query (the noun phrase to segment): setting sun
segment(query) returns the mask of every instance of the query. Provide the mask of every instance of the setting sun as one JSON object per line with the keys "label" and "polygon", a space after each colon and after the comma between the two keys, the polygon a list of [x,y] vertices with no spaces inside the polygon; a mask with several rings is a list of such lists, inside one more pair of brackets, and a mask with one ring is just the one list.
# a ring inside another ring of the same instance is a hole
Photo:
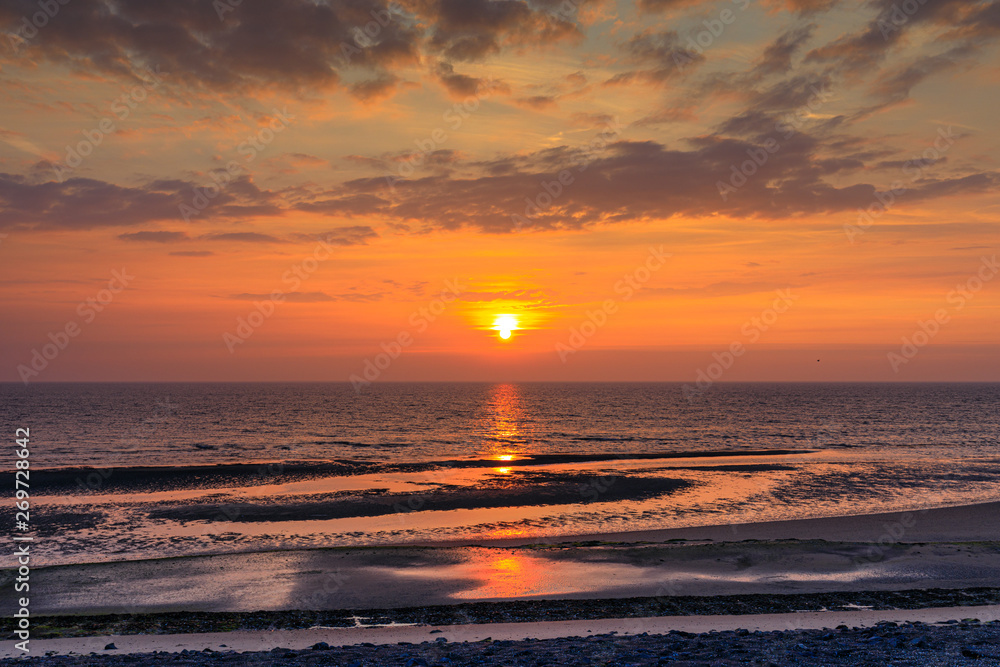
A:
{"label": "setting sun", "polygon": [[504,340],[510,339],[513,331],[518,329],[518,319],[513,315],[504,314],[496,316],[492,329],[497,330],[500,338]]}

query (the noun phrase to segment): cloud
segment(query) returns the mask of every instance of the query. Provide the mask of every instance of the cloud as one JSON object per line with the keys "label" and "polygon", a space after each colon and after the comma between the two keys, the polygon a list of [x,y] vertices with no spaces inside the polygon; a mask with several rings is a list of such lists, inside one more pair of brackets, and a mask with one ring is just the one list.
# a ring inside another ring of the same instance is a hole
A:
{"label": "cloud", "polygon": [[[305,92],[334,88],[341,82],[341,70],[355,66],[381,71],[398,65],[417,62],[421,33],[411,17],[390,12],[381,0],[290,0],[279,3],[235,3],[180,0],[153,3],[146,0],[76,0],[60,5],[58,14],[45,26],[45,37],[30,44],[33,55],[82,70],[136,79],[148,68],[159,68],[168,81],[196,89],[250,93],[275,89]],[[0,6],[0,29],[14,31],[23,16],[39,11],[35,0],[12,0]],[[374,37],[358,31],[377,19],[378,29]]]}
{"label": "cloud", "polygon": [[792,69],[792,58],[812,36],[817,26],[816,24],[808,24],[784,32],[765,48],[754,70],[757,73],[762,75],[787,72]]}
{"label": "cloud", "polygon": [[865,111],[879,110],[908,99],[911,90],[920,83],[934,75],[954,69],[964,64],[972,63],[978,49],[967,44],[962,44],[940,54],[923,56],[904,66],[882,74],[873,87],[873,92],[883,100],[875,107]]}
{"label": "cloud", "polygon": [[982,37],[985,33],[975,29],[978,21],[988,16],[990,3],[972,2],[965,0],[940,0],[915,4],[914,11],[904,11],[899,0],[873,0],[868,4],[877,10],[877,15],[860,30],[841,36],[829,43],[813,50],[806,56],[806,62],[828,63],[837,72],[855,75],[864,73],[878,66],[888,53],[913,28],[928,24],[935,26],[947,26],[960,25],[966,28],[968,36]]}
{"label": "cloud", "polygon": [[255,232],[231,232],[227,233],[219,233],[206,235],[200,238],[207,240],[214,241],[228,241],[267,244],[281,244],[288,243],[288,241],[280,239],[272,235]]}
{"label": "cloud", "polygon": [[675,31],[659,32],[648,29],[634,35],[619,47],[624,54],[623,61],[628,64],[648,66],[641,69],[634,69],[619,73],[606,81],[605,85],[625,84],[637,81],[658,84],[662,84],[677,76],[690,67],[705,62],[705,56],[684,46]]}
{"label": "cloud", "polygon": [[438,63],[434,71],[436,77],[443,85],[451,97],[458,99],[464,99],[479,95],[481,91],[488,91],[491,95],[500,93],[509,94],[510,90],[508,85],[498,80],[479,78],[455,72],[454,67],[451,63],[443,62]]}
{"label": "cloud", "polygon": [[190,240],[186,232],[172,231],[139,231],[141,232],[126,233],[118,235],[118,238],[125,241],[142,242],[167,243],[174,243]]}
{"label": "cloud", "polygon": [[641,12],[650,13],[661,12],[674,9],[678,9],[699,4],[702,0],[639,0],[638,7]]}
{"label": "cloud", "polygon": [[[728,183],[734,169],[765,148],[751,140],[714,135],[691,138],[686,149],[670,148],[653,141],[618,141],[597,155],[565,147],[477,163],[478,175],[460,178],[444,176],[398,181],[391,192],[383,179],[360,179],[346,184],[347,191],[377,191],[392,202],[383,213],[404,223],[417,222],[433,227],[451,229],[470,227],[489,232],[507,232],[519,229],[577,229],[597,224],[650,219],[668,219],[677,215],[778,219],[810,214],[857,210],[876,201],[877,185],[847,178],[865,165],[854,155],[838,157],[827,154],[821,139],[801,131],[785,141],[741,187],[721,198],[718,184]],[[913,184],[901,205],[934,198],[986,192],[1000,184],[1000,174],[989,172],[939,179],[925,178]],[[559,172],[565,170],[572,181],[559,185]]]}
{"label": "cloud", "polygon": [[[669,146],[653,141],[616,141],[601,149],[559,146],[530,153],[514,153],[483,161],[464,161],[460,154],[443,150],[433,161],[447,167],[427,176],[390,183],[383,177],[360,178],[319,190],[296,186],[276,191],[262,190],[247,179],[225,189],[230,198],[203,211],[203,220],[232,219],[244,210],[279,216],[294,211],[339,217],[371,215],[399,231],[471,228],[493,233],[518,230],[577,229],[622,221],[662,220],[681,215],[774,219],[861,209],[874,202],[879,183],[863,180],[896,152],[884,145],[873,151],[856,138],[835,134],[836,124],[821,122],[787,136],[776,131],[778,117],[764,111],[802,102],[803,80],[789,86],[772,86],[758,93],[752,104],[761,108],[724,121],[715,133],[687,138]],[[71,179],[63,183],[34,183],[23,177],[0,174],[0,225],[45,229],[83,229],[114,225],[134,225],[177,218],[176,203],[190,197],[191,182],[164,180],[127,188],[90,179]],[[997,172],[976,172],[966,167],[954,169],[947,178],[924,177],[912,184],[900,206],[925,200],[986,192],[1000,184]],[[369,225],[338,227],[326,233],[285,231],[285,238],[261,232],[214,230],[201,238],[206,240],[269,244],[323,240],[340,245],[361,245],[379,236]],[[720,185],[730,183],[735,168],[764,151],[768,160],[738,188],[720,197]],[[124,240],[162,242],[183,241],[182,233],[138,232],[121,236]],[[778,138],[778,150],[765,151],[763,141]],[[570,181],[558,181],[564,171]]]}
{"label": "cloud", "polygon": [[216,254],[211,251],[175,251],[168,254],[172,256],[187,257],[204,257],[213,256]]}
{"label": "cloud", "polygon": [[[315,303],[336,301],[336,298],[323,292],[288,292],[283,295],[282,301],[290,303]],[[249,301],[262,301],[272,299],[272,294],[239,293],[228,296],[227,298],[232,300]]]}
{"label": "cloud", "polygon": [[367,245],[367,241],[380,237],[370,226],[349,226],[335,229],[329,232],[308,234],[304,233],[297,233],[292,235],[295,239],[303,241],[322,241],[328,244],[343,247],[361,245]]}
{"label": "cloud", "polygon": [[178,218],[178,208],[184,197],[176,182],[157,181],[145,187],[124,187],[89,178],[71,178],[63,182],[33,182],[22,176],[0,173],[0,228],[69,229],[85,229],[97,227],[133,225],[147,222]]}
{"label": "cloud", "polygon": [[773,7],[777,10],[785,9],[785,10],[798,12],[803,14],[807,14],[823,12],[831,9],[840,2],[838,0],[764,0],[764,6]]}
{"label": "cloud", "polygon": [[551,43],[583,37],[577,25],[562,14],[545,11],[544,7],[536,7],[521,0],[436,0],[412,3],[421,7],[420,15],[432,23],[427,49],[439,53],[448,61],[474,61],[499,53],[504,47]]}
{"label": "cloud", "polygon": [[516,99],[515,102],[520,106],[536,110],[543,110],[553,108],[556,104],[556,100],[554,96],[537,95],[529,97]]}
{"label": "cloud", "polygon": [[351,84],[349,88],[352,95],[363,102],[372,103],[390,96],[394,92],[400,78],[393,74],[383,74],[375,78]]}
{"label": "cloud", "polygon": [[326,215],[362,215],[376,212],[388,205],[388,201],[380,197],[369,194],[361,194],[356,196],[327,199],[319,199],[301,202],[295,205],[296,210],[320,213]]}
{"label": "cloud", "polygon": [[[40,230],[60,229],[81,230],[108,227],[134,226],[167,220],[179,222],[182,218],[181,205],[191,207],[197,190],[205,183],[173,179],[159,179],[143,185],[127,187],[89,178],[72,178],[65,181],[36,181],[24,176],[0,173],[0,230],[13,228]],[[288,188],[280,191],[262,190],[248,176],[242,176],[223,188],[206,207],[190,217],[192,221],[245,219],[251,217],[281,216],[291,211],[305,211],[331,216],[358,215],[377,212],[388,204],[384,199],[368,193],[331,199],[303,188]],[[182,232],[161,233],[149,231],[121,235],[122,240],[171,242],[181,239]],[[436,158],[441,161],[454,159],[454,151],[444,151]]]}

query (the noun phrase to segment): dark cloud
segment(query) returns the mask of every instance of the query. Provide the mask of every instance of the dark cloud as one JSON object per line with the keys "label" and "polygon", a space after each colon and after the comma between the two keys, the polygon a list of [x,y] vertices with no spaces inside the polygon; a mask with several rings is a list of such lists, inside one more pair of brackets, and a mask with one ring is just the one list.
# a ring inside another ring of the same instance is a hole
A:
{"label": "dark cloud", "polygon": [[[148,78],[147,69],[162,73],[163,79],[191,90],[252,94],[277,89],[309,95],[341,86],[362,101],[371,102],[391,94],[401,82],[394,70],[420,62],[424,50],[453,62],[478,60],[507,48],[546,45],[562,40],[583,38],[573,16],[564,16],[545,3],[516,0],[408,0],[387,3],[380,0],[291,0],[279,3],[236,3],[178,0],[157,3],[146,0],[76,0],[60,5],[58,14],[45,26],[44,37],[26,43],[34,58],[132,80]],[[38,12],[37,0],[4,0],[0,5],[0,31],[16,33],[24,16]],[[474,94],[478,80],[449,70],[445,63],[435,73],[452,94]]]}
{"label": "dark cloud", "polygon": [[755,68],[755,72],[764,75],[776,73],[783,73],[791,69],[793,56],[798,52],[811,37],[817,27],[815,23],[792,29],[782,34],[764,49],[763,53]]}
{"label": "dark cloud", "polygon": [[516,99],[515,102],[520,106],[536,110],[543,110],[552,108],[556,106],[556,100],[555,96],[538,95],[529,97]]}
{"label": "dark cloud", "polygon": [[281,244],[289,242],[272,235],[254,232],[231,232],[225,233],[209,234],[201,238],[213,241],[229,241],[253,243],[266,244]]}
{"label": "dark cloud", "polygon": [[907,11],[902,8],[903,4],[897,0],[872,0],[868,4],[876,9],[877,15],[861,30],[844,35],[829,43],[810,52],[805,61],[827,63],[836,71],[848,74],[862,74],[878,66],[893,47],[913,28],[927,24],[939,26],[964,25],[973,16],[978,16],[987,5],[983,3],[965,0],[927,0],[923,3],[913,3],[915,9]]}
{"label": "dark cloud", "polygon": [[874,85],[874,91],[882,100],[878,107],[879,109],[908,99],[910,91],[920,83],[932,76],[958,67],[963,64],[972,62],[978,50],[970,45],[964,44],[953,48],[942,54],[923,56],[904,66],[882,74]]}
{"label": "dark cloud", "polygon": [[506,46],[549,44],[557,41],[582,37],[577,25],[567,17],[521,0],[416,0],[412,5],[418,7],[418,13],[432,24],[428,47],[450,61],[474,61],[498,53]]}
{"label": "dark cloud", "polygon": [[829,10],[839,3],[839,0],[764,0],[764,5],[778,9],[782,9],[807,14],[823,12]]}
{"label": "dark cloud", "polygon": [[[871,205],[881,183],[858,180],[898,153],[886,145],[874,151],[855,138],[842,138],[823,123],[786,135],[770,130],[781,117],[760,111],[728,120],[717,133],[689,138],[675,147],[651,141],[612,141],[616,136],[609,132],[585,147],[558,146],[531,153],[517,153],[483,161],[461,162],[458,153],[443,152],[440,159],[456,169],[418,178],[390,181],[383,177],[361,178],[317,192],[303,187],[277,191],[261,190],[249,182],[235,188],[238,199],[218,208],[224,218],[229,207],[268,208],[277,212],[302,211],[334,216],[376,215],[388,226],[402,231],[471,228],[495,233],[522,229],[576,229],[621,221],[661,220],[680,215],[776,219],[855,210]],[[182,181],[160,181],[128,188],[86,179],[72,179],[64,183],[30,183],[23,178],[0,174],[0,224],[42,228],[79,229],[115,225],[134,225],[175,217],[178,192],[186,196],[192,184]],[[972,173],[956,169],[945,179],[928,174],[910,184],[900,204],[994,190],[1000,182],[995,172]],[[286,238],[250,231],[214,231],[198,238],[206,240],[269,244],[323,240],[343,246],[363,244],[378,236],[370,226],[339,227],[325,233],[287,233]],[[183,233],[139,232],[123,235],[126,239],[166,242],[187,238]],[[760,97],[762,107],[797,103],[797,96],[770,91]],[[747,178],[732,175],[750,163]],[[721,197],[720,183],[735,186]],[[212,220],[210,207],[203,216]]]}
{"label": "dark cloud", "polygon": [[1000,1],[994,0],[993,2],[975,7],[962,19],[958,22],[957,29],[958,36],[976,40],[984,38],[990,39],[1000,36]]}
{"label": "dark cloud", "polygon": [[457,99],[463,99],[477,95],[484,86],[489,84],[491,92],[509,92],[509,87],[498,81],[491,81],[458,73],[454,69],[452,64],[445,62],[439,62],[435,69],[435,75],[451,96]]}
{"label": "dark cloud", "polygon": [[117,238],[127,241],[141,242],[172,243],[186,241],[190,238],[186,232],[172,231],[142,231],[130,233],[120,234]]}
{"label": "dark cloud", "polygon": [[[382,179],[359,179],[348,184],[347,191],[377,191],[393,203],[383,214],[407,222],[452,229],[470,227],[490,232],[505,232],[517,229],[580,228],[599,223],[670,218],[676,215],[701,216],[727,215],[740,217],[774,219],[861,209],[876,201],[877,185],[869,183],[836,184],[865,166],[857,157],[826,154],[821,140],[802,131],[786,140],[782,138],[776,151],[767,154],[767,161],[725,198],[720,196],[719,183],[731,183],[732,171],[766,149],[758,142],[713,135],[691,139],[689,150],[670,148],[652,141],[619,141],[598,155],[564,147],[477,164],[482,176],[457,179],[443,176],[399,181],[391,190]],[[985,192],[1000,183],[1000,175],[990,172],[945,179],[925,179],[913,184],[905,198],[906,203],[966,193]],[[573,180],[559,188],[552,185],[565,169]]]}
{"label": "dark cloud", "polygon": [[383,74],[375,78],[359,82],[352,84],[349,88],[351,94],[358,99],[364,102],[374,102],[391,95],[400,79],[395,74]]}
{"label": "dark cloud", "polygon": [[348,226],[335,229],[329,232],[309,234],[302,233],[292,234],[293,238],[303,241],[322,241],[330,245],[343,246],[366,245],[367,241],[378,238],[378,234],[369,226]]}
{"label": "dark cloud", "polygon": [[669,10],[682,8],[699,4],[703,0],[639,0],[638,7],[641,12],[648,13],[662,12]]}
{"label": "dark cloud", "polygon": [[177,182],[158,181],[146,187],[125,187],[89,178],[71,178],[61,183],[56,181],[34,182],[22,176],[0,173],[0,228],[71,229],[132,225],[161,220],[179,218],[178,207],[186,199]]}
{"label": "dark cloud", "polygon": [[[825,11],[830,9],[837,4],[840,0],[764,0],[763,4],[767,6],[805,14]],[[717,3],[700,0],[639,0],[638,5],[641,12],[648,13],[660,12],[700,5],[708,5],[715,7]],[[751,4],[751,0],[740,0],[733,3],[737,9],[745,9]]]}
{"label": "dark cloud", "polygon": [[[359,194],[351,196],[318,194],[302,188],[290,188],[279,191],[263,190],[245,176],[235,179],[199,208],[197,195],[207,183],[173,179],[160,179],[144,185],[127,187],[93,179],[71,178],[64,182],[52,181],[37,182],[22,176],[0,173],[0,229],[90,229],[106,227],[136,226],[166,220],[181,221],[188,212],[188,222],[195,223],[213,220],[241,220],[250,217],[280,216],[295,210],[331,216],[350,216],[377,212],[389,205],[386,200],[371,194]],[[173,242],[187,238],[183,232],[142,231],[119,235],[123,240],[136,241]],[[454,159],[454,151],[442,151],[435,159],[442,163]]]}
{"label": "dark cloud", "polygon": [[211,251],[175,251],[168,254],[172,256],[189,257],[207,257],[216,255]]}
{"label": "dark cloud", "polygon": [[647,29],[634,35],[619,47],[624,55],[624,62],[633,65],[640,65],[642,69],[632,69],[618,74],[604,83],[611,85],[636,81],[660,84],[682,73],[687,69],[705,61],[705,56],[684,46],[675,31],[661,32]]}
{"label": "dark cloud", "polygon": [[388,203],[385,199],[369,194],[361,194],[356,196],[313,200],[299,203],[294,206],[298,210],[319,213],[326,215],[342,215],[346,214],[355,215],[374,213],[384,208]]}
{"label": "dark cloud", "polygon": [[[45,26],[44,37],[29,43],[32,54],[84,70],[131,77],[141,76],[145,69],[158,67],[170,81],[217,91],[254,91],[262,89],[311,90],[333,87],[341,80],[340,70],[355,65],[381,69],[418,61],[418,46],[421,36],[412,17],[390,12],[381,0],[291,0],[279,3],[244,2],[235,3],[176,0],[155,3],[148,0],[76,0],[60,5],[58,14]],[[15,31],[23,16],[39,11],[35,0],[6,0],[0,7],[0,28]],[[357,32],[374,24],[377,30]]]}

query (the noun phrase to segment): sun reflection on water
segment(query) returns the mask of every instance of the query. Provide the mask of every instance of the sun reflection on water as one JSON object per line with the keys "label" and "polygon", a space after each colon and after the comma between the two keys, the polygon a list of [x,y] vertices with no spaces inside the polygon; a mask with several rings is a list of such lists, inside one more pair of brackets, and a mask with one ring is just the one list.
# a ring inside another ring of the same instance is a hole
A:
{"label": "sun reflection on water", "polygon": [[[480,581],[480,585],[471,597],[508,598],[531,594],[539,588],[543,579],[541,563],[537,559],[514,552],[503,551],[483,550],[474,555],[470,564],[473,576]],[[460,593],[458,597],[466,597],[470,592]]]}
{"label": "sun reflection on water", "polygon": [[524,415],[519,387],[515,384],[506,383],[492,386],[488,398],[485,425],[485,434],[490,442],[490,457],[500,461],[511,461],[517,458],[522,449],[526,436],[523,429]]}

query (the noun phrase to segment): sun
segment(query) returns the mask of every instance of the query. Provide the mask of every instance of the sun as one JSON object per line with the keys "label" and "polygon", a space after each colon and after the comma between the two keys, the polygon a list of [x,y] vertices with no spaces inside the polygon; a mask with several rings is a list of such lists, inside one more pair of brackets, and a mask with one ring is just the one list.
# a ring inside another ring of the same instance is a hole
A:
{"label": "sun", "polygon": [[512,332],[520,328],[518,320],[516,316],[508,314],[502,314],[495,317],[492,329],[498,331],[499,337],[503,340],[507,340],[511,338]]}

